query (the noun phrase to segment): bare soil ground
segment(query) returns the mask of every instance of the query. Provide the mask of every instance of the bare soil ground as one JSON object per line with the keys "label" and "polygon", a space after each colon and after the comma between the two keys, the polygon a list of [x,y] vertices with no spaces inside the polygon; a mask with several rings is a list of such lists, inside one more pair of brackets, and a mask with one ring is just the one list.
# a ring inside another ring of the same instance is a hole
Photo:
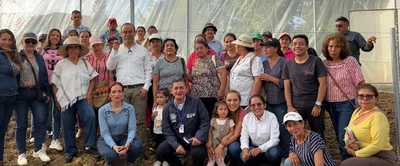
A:
{"label": "bare soil ground", "polygon": [[[29,164],[27,165],[38,166],[45,166],[49,165],[54,166],[68,165],[73,166],[91,166],[104,165],[104,160],[100,159],[96,159],[90,156],[82,154],[83,141],[82,139],[78,139],[77,145],[79,149],[79,157],[75,158],[74,162],[69,164],[65,164],[64,152],[59,152],[55,150],[47,149],[47,154],[51,157],[52,161],[46,163],[38,159],[32,157],[33,143],[30,143],[28,137],[29,133],[28,131],[27,138],[27,157]],[[395,112],[394,107],[394,101],[393,94],[389,93],[380,93],[379,101],[378,106],[387,116],[389,121],[391,130],[390,133],[390,141],[394,149],[392,150],[397,153],[396,130]],[[13,166],[17,165],[18,154],[16,146],[15,133],[14,135],[15,121],[13,117],[9,124],[9,128],[5,140],[5,152],[4,156],[5,166]],[[332,124],[330,119],[328,113],[326,113],[325,122],[326,129],[325,134],[329,151],[331,155],[339,165],[340,161],[340,156],[336,139]],[[145,160],[135,163],[135,165],[142,166],[148,166],[152,165],[155,161],[155,153],[149,150],[149,146],[151,145],[151,139],[149,139],[143,151],[144,152]],[[117,166],[124,165],[124,159],[120,159],[115,165]],[[187,160],[183,160],[183,165],[190,165],[190,162]],[[47,138],[46,145],[49,146],[51,141],[50,137]]]}

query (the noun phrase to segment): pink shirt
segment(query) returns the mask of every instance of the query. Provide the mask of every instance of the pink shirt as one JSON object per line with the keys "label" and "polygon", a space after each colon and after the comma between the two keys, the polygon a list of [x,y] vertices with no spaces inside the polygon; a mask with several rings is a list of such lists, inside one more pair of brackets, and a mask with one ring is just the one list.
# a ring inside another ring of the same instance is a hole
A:
{"label": "pink shirt", "polygon": [[109,56],[105,53],[104,54],[102,57],[98,58],[96,58],[94,54],[89,54],[85,56],[85,58],[95,70],[98,74],[98,75],[96,78],[96,83],[99,82],[104,81],[108,81],[109,85],[113,82],[114,82],[113,73],[113,72],[107,69],[106,63]]}
{"label": "pink shirt", "polygon": [[[189,54],[187,61],[187,68],[190,72],[192,70],[195,63],[198,58],[199,58],[196,52],[194,50],[193,52]],[[214,52],[214,50],[210,48],[208,52],[210,56],[211,55],[215,55],[217,54],[215,50]]]}
{"label": "pink shirt", "polygon": [[285,52],[284,53],[284,57],[288,60],[290,60],[294,58],[295,56],[295,55],[291,48],[287,48],[289,49]]}
{"label": "pink shirt", "polygon": [[63,59],[63,57],[58,54],[58,49],[50,49],[46,51],[43,51],[43,58],[45,62],[46,67],[48,75],[48,80],[51,85],[51,81],[50,81],[56,65],[58,62],[59,61]]}
{"label": "pink shirt", "polygon": [[245,116],[247,113],[244,109],[241,109],[240,112],[239,117],[239,121],[243,122],[243,120]]}
{"label": "pink shirt", "polygon": [[[326,67],[331,74],[345,93],[352,99],[356,98],[356,88],[359,82],[363,81],[364,79],[361,69],[356,59],[351,56],[349,56],[341,62],[333,64],[331,61],[325,60],[323,62]],[[343,95],[343,94],[339,89],[334,83],[331,77],[328,74],[327,79],[327,87],[326,98],[328,102],[342,102],[348,100]]]}

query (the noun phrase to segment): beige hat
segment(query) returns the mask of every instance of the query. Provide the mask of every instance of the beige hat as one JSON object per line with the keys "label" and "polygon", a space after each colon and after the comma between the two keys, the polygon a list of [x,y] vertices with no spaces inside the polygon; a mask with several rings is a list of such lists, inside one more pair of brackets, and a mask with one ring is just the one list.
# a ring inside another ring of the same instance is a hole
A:
{"label": "beige hat", "polygon": [[89,40],[90,44],[90,47],[94,45],[95,44],[104,44],[103,40],[98,36],[92,36],[92,38],[91,36]]}
{"label": "beige hat", "polygon": [[246,47],[250,48],[254,48],[254,47],[252,43],[253,42],[252,37],[251,37],[247,35],[243,34],[241,35],[240,35],[238,39],[232,42],[232,43],[237,45]]}
{"label": "beige hat", "polygon": [[87,54],[88,54],[89,50],[88,48],[79,42],[79,38],[76,36],[71,36],[66,39],[66,44],[64,45],[59,47],[58,51],[59,55],[65,58],[68,54],[66,49],[68,45],[69,46],[74,45],[80,46],[80,52],[79,57],[84,56]]}

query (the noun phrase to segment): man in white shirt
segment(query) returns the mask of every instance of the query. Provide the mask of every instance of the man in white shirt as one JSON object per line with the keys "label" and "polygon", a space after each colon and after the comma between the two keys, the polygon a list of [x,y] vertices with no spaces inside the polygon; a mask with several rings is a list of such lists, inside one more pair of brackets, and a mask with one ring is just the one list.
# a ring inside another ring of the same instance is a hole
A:
{"label": "man in white shirt", "polygon": [[130,23],[124,23],[121,28],[121,35],[123,39],[123,43],[121,45],[116,39],[113,44],[113,49],[107,61],[106,65],[109,70],[116,70],[116,75],[117,81],[122,83],[124,86],[124,101],[133,105],[134,107],[137,120],[137,127],[138,127],[136,135],[143,143],[143,146],[146,142],[147,137],[146,122],[146,114],[147,96],[147,92],[151,84],[151,66],[147,49],[135,43],[134,37],[136,33],[134,25]]}

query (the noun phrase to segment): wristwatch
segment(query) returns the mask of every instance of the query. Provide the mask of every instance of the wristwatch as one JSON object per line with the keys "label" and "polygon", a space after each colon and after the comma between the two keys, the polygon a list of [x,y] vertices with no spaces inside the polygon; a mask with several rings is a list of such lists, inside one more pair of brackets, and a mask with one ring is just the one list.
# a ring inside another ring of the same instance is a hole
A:
{"label": "wristwatch", "polygon": [[316,101],[315,104],[315,106],[320,107],[322,106],[322,103],[318,101]]}

